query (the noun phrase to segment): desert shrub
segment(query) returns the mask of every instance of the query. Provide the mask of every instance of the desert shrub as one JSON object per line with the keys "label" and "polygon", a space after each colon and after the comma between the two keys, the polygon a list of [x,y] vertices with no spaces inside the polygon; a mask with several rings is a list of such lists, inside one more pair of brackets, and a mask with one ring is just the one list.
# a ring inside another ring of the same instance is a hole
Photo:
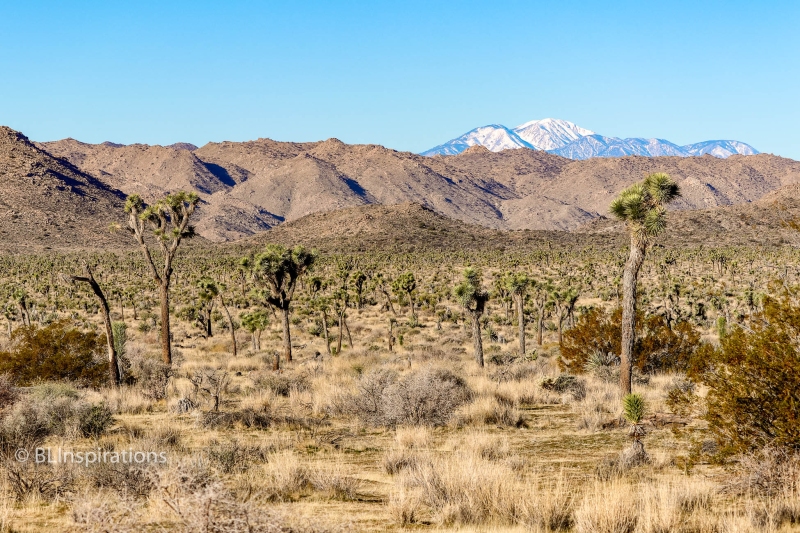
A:
{"label": "desert shrub", "polygon": [[90,483],[93,487],[113,490],[123,497],[147,498],[155,487],[155,476],[150,465],[139,465],[127,463],[114,463],[102,460],[86,471]]}
{"label": "desert shrub", "polygon": [[27,462],[7,462],[3,467],[10,491],[18,501],[24,501],[29,499],[50,500],[67,494],[73,491],[75,484],[75,478],[73,470],[66,465],[37,464],[31,460]]}
{"label": "desert shrub", "polygon": [[357,383],[357,392],[347,399],[344,411],[356,416],[365,424],[374,426],[417,425],[439,426],[447,424],[457,408],[470,399],[471,393],[464,380],[449,370],[431,367],[427,367],[411,373],[399,379],[397,373],[387,369],[373,369],[360,378]]}
{"label": "desert shrub", "polygon": [[105,404],[93,404],[83,399],[75,389],[62,384],[43,384],[35,387],[18,401],[7,413],[0,423],[0,452],[6,455],[21,447],[30,450],[41,445],[46,437],[53,435],[65,437],[98,437],[114,422],[111,412]]}
{"label": "desert shrub", "polygon": [[38,408],[25,401],[16,404],[12,410],[3,419],[0,423],[0,456],[9,461],[17,449],[32,450],[42,444],[47,436],[51,434],[48,421]]}
{"label": "desert shrub", "polygon": [[216,442],[212,442],[208,449],[208,457],[212,464],[221,470],[225,474],[246,472],[253,464],[263,463],[267,461],[271,450],[267,447],[245,445],[234,439],[223,443]]}
{"label": "desert shrub", "polygon": [[152,400],[161,400],[166,398],[166,392],[169,381],[173,374],[173,368],[152,355],[139,353],[140,354],[131,354],[129,365],[130,379],[139,386],[144,396]]}
{"label": "desert shrub", "polygon": [[387,423],[391,425],[401,424],[439,426],[447,424],[457,408],[470,399],[471,392],[462,378],[445,369],[428,367],[408,375],[386,389],[383,400]]}
{"label": "desert shrub", "polygon": [[238,426],[257,429],[265,429],[269,427],[277,421],[291,422],[284,417],[276,419],[271,412],[264,410],[257,411],[251,408],[245,408],[240,410],[227,412],[219,411],[211,411],[201,414],[200,423],[203,427],[218,429],[229,429]]}
{"label": "desert shrub", "polygon": [[[637,317],[636,326],[636,343],[634,349],[634,365],[641,371],[647,373],[671,370],[686,370],[700,345],[700,334],[689,322],[679,321],[669,326],[662,315],[645,316],[640,312]],[[564,333],[561,349],[562,357],[559,363],[562,369],[575,373],[585,372],[588,366],[600,354],[607,358],[609,354],[616,355],[621,353],[621,309],[617,308],[610,313],[599,308],[594,308],[581,316],[574,327]]]}
{"label": "desert shrub", "polygon": [[542,368],[541,364],[534,362],[530,362],[523,360],[516,360],[509,364],[498,366],[497,370],[492,370],[489,374],[489,378],[494,381],[501,383],[508,382],[521,382],[532,378],[542,373]]}
{"label": "desert shrub", "polygon": [[97,437],[104,433],[107,428],[112,425],[114,421],[112,412],[105,404],[97,404],[87,406],[82,408],[78,416],[78,425],[80,433],[85,437]]}
{"label": "desert shrub", "polygon": [[372,370],[361,376],[356,385],[357,389],[356,393],[346,399],[342,410],[357,417],[365,424],[375,426],[384,425],[386,418],[384,400],[384,394],[387,388],[398,380],[397,373],[391,370],[383,368],[372,369]]}
{"label": "desert shrub", "polygon": [[695,393],[695,384],[689,380],[683,379],[678,379],[668,388],[665,402],[666,406],[674,413],[681,416],[685,416],[689,415],[696,405],[698,401],[698,397]]}
{"label": "desert shrub", "polygon": [[555,378],[545,378],[541,383],[541,388],[562,394],[569,393],[575,400],[579,401],[586,397],[586,385],[584,380],[569,374],[561,374]]}
{"label": "desert shrub", "polygon": [[767,447],[740,456],[734,477],[725,486],[726,491],[738,494],[757,494],[775,496],[781,493],[784,489],[794,487],[800,488],[800,454],[781,448]]}
{"label": "desert shrub", "polygon": [[13,405],[19,399],[19,392],[15,385],[12,377],[8,374],[0,374],[0,411],[1,411]]}
{"label": "desert shrub", "polygon": [[100,387],[108,382],[108,368],[106,358],[106,343],[104,337],[97,333],[80,331],[65,321],[59,321],[42,328],[31,326],[18,327],[11,335],[10,349],[0,352],[0,373],[9,373],[19,385],[27,386],[40,381],[70,381],[81,386]]}
{"label": "desert shrub", "polygon": [[721,456],[748,451],[768,446],[798,450],[800,446],[800,387],[800,350],[797,340],[800,335],[800,308],[792,306],[788,295],[780,299],[765,298],[763,313],[751,321],[751,333],[735,325],[721,341],[718,348],[704,346],[691,373],[694,378],[702,381],[709,387],[706,418],[711,432],[719,445]]}

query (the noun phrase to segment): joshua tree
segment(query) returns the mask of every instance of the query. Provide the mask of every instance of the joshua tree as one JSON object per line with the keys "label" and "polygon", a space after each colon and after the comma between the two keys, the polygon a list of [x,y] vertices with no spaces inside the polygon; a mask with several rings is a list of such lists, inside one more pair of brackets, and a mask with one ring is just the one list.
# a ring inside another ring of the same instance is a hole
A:
{"label": "joshua tree", "polygon": [[553,303],[549,298],[552,287],[548,282],[535,282],[531,280],[531,284],[533,289],[532,299],[537,311],[537,343],[540,347],[543,342],[544,321]]}
{"label": "joshua tree", "polygon": [[14,291],[12,296],[16,304],[19,311],[21,321],[24,326],[30,326],[30,315],[27,303],[27,299],[28,297],[26,291],[23,289],[18,289]]}
{"label": "joshua tree", "polygon": [[119,368],[117,346],[115,342],[113,326],[110,316],[110,311],[106,297],[101,288],[94,278],[92,271],[88,264],[84,262],[83,266],[84,272],[84,276],[67,276],[67,279],[72,282],[83,282],[88,284],[97,298],[103,318],[107,340],[107,345],[109,365],[109,375],[112,384],[117,387],[120,385],[121,379]]}
{"label": "joshua tree", "polygon": [[489,298],[488,292],[482,287],[481,278],[481,272],[471,267],[464,269],[463,277],[463,281],[455,287],[454,292],[455,297],[472,319],[472,328],[476,363],[483,368],[484,363],[480,323],[480,319],[485,310],[486,303]]}
{"label": "joshua tree", "polygon": [[514,273],[504,278],[504,284],[506,289],[511,295],[517,307],[519,336],[519,349],[522,356],[526,351],[525,340],[525,329],[524,306],[525,294],[531,280],[525,274],[519,273]]}
{"label": "joshua tree", "polygon": [[396,316],[396,312],[393,305],[389,291],[390,282],[381,272],[372,277],[371,286],[373,290],[381,293],[384,297],[386,301],[385,307]]}
{"label": "joshua tree", "polygon": [[631,390],[633,353],[635,341],[636,289],[639,271],[643,263],[648,244],[666,228],[666,211],[665,206],[680,195],[678,186],[667,174],[655,173],[648,176],[640,183],[635,184],[624,190],[611,204],[610,210],[613,215],[626,223],[631,240],[630,254],[625,266],[623,276],[623,302],[620,383],[623,394],[629,394]]}
{"label": "joshua tree", "polygon": [[[140,195],[132,195],[127,198],[125,209],[129,216],[127,228],[138,242],[154,280],[159,284],[161,305],[161,348],[163,361],[167,364],[172,364],[169,304],[169,292],[173,269],[173,263],[179,245],[184,238],[194,237],[194,227],[189,225],[189,220],[200,199],[195,193],[180,191],[169,195],[146,208]],[[145,231],[149,227],[160,247],[163,263],[160,269],[156,266],[149,247],[145,241]]]}
{"label": "joshua tree", "polygon": [[241,321],[242,325],[252,336],[252,342],[254,351],[260,351],[261,347],[260,342],[261,333],[270,325],[269,317],[264,310],[257,310],[253,312],[241,315]]}
{"label": "joshua tree", "polygon": [[363,305],[363,294],[364,284],[367,280],[367,276],[363,272],[359,270],[352,274],[352,281],[353,287],[355,291],[356,301],[356,308],[361,309]]}
{"label": "joshua tree", "polygon": [[573,288],[569,288],[562,290],[554,290],[551,294],[551,299],[554,310],[554,316],[556,321],[559,345],[562,345],[563,335],[563,324],[565,319],[572,313],[579,296],[577,290]]}
{"label": "joshua tree", "polygon": [[211,279],[207,277],[203,277],[197,282],[198,294],[198,298],[200,302],[200,308],[203,326],[205,330],[205,335],[209,338],[213,336],[212,331],[212,313],[215,300],[219,294],[219,290],[216,283]]}
{"label": "joshua tree", "polygon": [[227,288],[223,283],[218,288],[218,296],[221,306],[225,313],[229,325],[233,348],[233,355],[235,358],[238,354],[238,349],[236,335],[236,330],[239,324],[235,323],[227,306],[225,300],[223,293]]}
{"label": "joshua tree", "polygon": [[[280,245],[271,244],[266,246],[263,252],[255,256],[251,265],[253,276],[256,282],[266,287],[267,291],[263,295],[266,302],[282,312],[284,355],[285,361],[292,361],[290,325],[290,305],[299,279],[314,263],[316,259],[316,253],[299,246],[289,249]],[[276,366],[280,365],[276,357]],[[245,265],[250,263],[246,260]]]}
{"label": "joshua tree", "polygon": [[[312,306],[316,311],[320,313],[323,331],[326,347],[326,351],[329,356],[331,355],[330,338],[328,327],[328,314],[331,309],[331,302],[330,298],[323,296],[317,297],[315,296],[312,302]],[[319,285],[321,286],[321,280]]]}
{"label": "joshua tree", "polygon": [[409,302],[412,319],[416,320],[416,316],[414,304],[413,293],[416,289],[417,285],[416,280],[412,272],[406,272],[395,279],[392,283],[392,289],[395,294],[406,294]]}

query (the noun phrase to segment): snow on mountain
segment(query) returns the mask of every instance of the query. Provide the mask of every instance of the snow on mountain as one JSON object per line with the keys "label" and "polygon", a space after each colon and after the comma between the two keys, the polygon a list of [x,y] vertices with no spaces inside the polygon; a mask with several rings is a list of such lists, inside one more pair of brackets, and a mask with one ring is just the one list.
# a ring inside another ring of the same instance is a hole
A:
{"label": "snow on mountain", "polygon": [[521,138],[536,148],[542,150],[555,150],[563,147],[573,141],[582,137],[595,134],[595,132],[578,126],[568,121],[558,119],[546,118],[546,119],[530,121],[514,128],[513,130]]}
{"label": "snow on mountain", "polygon": [[594,157],[620,157],[634,155],[651,157],[658,156],[685,156],[689,155],[685,149],[668,141],[661,139],[649,139],[635,138],[623,139],[596,134],[579,138],[562,148],[550,152],[572,159],[586,159]]}
{"label": "snow on mountain", "polygon": [[498,152],[506,149],[529,148],[534,148],[513,131],[501,125],[494,124],[476,128],[459,137],[420,154],[425,156],[442,155],[454,155],[462,152],[473,145],[481,145],[494,152]]}
{"label": "snow on mountain", "polygon": [[477,128],[459,137],[422,153],[426,156],[439,155],[455,155],[474,145],[481,145],[494,152],[498,152],[507,149],[528,148],[543,150],[572,159],[586,159],[594,157],[620,157],[634,155],[650,157],[663,156],[698,156],[708,154],[721,158],[725,158],[735,154],[752,155],[760,153],[754,148],[744,142],[729,140],[707,141],[684,146],[680,146],[663,139],[625,138],[607,137],[564,120],[547,118],[528,122],[513,129],[495,124]]}
{"label": "snow on mountain", "polygon": [[708,141],[687,145],[683,147],[690,155],[698,156],[708,154],[721,158],[726,158],[732,155],[738,154],[743,155],[754,155],[760,152],[748,144],[742,142],[730,140],[715,140],[713,141]]}

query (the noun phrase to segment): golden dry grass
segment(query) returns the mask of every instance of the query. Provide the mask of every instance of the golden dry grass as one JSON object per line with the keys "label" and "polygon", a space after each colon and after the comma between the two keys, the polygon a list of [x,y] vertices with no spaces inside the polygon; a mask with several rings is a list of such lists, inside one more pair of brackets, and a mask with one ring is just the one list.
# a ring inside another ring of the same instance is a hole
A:
{"label": "golden dry grass", "polygon": [[[181,365],[168,385],[166,400],[151,400],[135,385],[88,394],[105,401],[115,413],[115,425],[99,439],[50,440],[48,446],[166,451],[170,463],[156,470],[148,497],[133,498],[114,485],[98,486],[89,468],[76,469],[75,488],[59,499],[33,498],[15,501],[6,485],[0,508],[0,531],[102,531],[105,523],[114,530],[186,530],[198,505],[227,505],[231,513],[268,513],[279,522],[318,525],[348,531],[566,531],[607,533],[798,531],[800,491],[793,485],[772,496],[753,493],[735,495],[721,491],[730,474],[716,465],[685,463],[692,444],[704,438],[704,424],[696,418],[680,429],[651,428],[644,441],[652,462],[611,477],[598,474],[598,465],[627,446],[626,429],[602,430],[602,424],[620,415],[620,398],[615,385],[584,376],[586,395],[580,398],[541,389],[541,379],[557,375],[557,347],[550,338],[524,378],[497,381],[495,364],[479,370],[471,359],[469,340],[461,328],[435,329],[435,317],[421,313],[423,328],[406,328],[406,342],[392,353],[369,348],[386,332],[379,314],[367,309],[350,318],[356,345],[335,358],[326,356],[323,341],[295,327],[296,359],[277,376],[291,381],[284,391],[272,383],[271,355],[281,345],[276,329],[264,333],[262,353],[252,353],[246,345],[236,360],[225,351],[225,340],[192,338],[193,348],[181,348]],[[358,390],[359,380],[372,369],[383,368],[404,376],[430,366],[449,369],[462,377],[473,394],[444,427],[404,426],[393,428],[371,427],[347,412],[347,397]],[[215,425],[203,422],[211,409],[211,398],[193,387],[190,377],[199,370],[227,372],[230,381],[222,394],[220,412],[262,414],[270,420],[267,428],[249,424],[244,417]],[[675,376],[656,376],[639,388],[653,411],[665,412],[664,398]],[[130,345],[141,351],[155,350],[150,335],[132,331]],[[185,413],[176,412],[177,400],[191,397],[198,409]],[[207,480],[202,490],[187,485],[187,473]],[[512,345],[487,344],[487,353],[512,349]],[[512,327],[497,326],[511,339]],[[179,326],[175,338],[188,334]]]}

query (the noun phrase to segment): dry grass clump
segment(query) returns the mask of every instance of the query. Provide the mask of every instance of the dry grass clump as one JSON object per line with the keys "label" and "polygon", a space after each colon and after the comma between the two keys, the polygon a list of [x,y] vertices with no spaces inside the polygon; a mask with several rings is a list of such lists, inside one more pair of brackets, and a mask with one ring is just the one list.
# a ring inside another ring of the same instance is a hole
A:
{"label": "dry grass clump", "polygon": [[635,503],[635,493],[631,485],[616,482],[610,484],[596,483],[587,490],[577,505],[575,511],[575,532],[580,533],[634,533],[638,520],[637,509]]}
{"label": "dry grass clump", "polygon": [[423,458],[422,451],[430,447],[432,441],[432,437],[429,428],[422,426],[413,426],[409,427],[399,427],[395,429],[395,438],[393,444],[385,453],[382,460],[382,467],[385,472],[391,475],[395,475],[406,469],[418,467]]}
{"label": "dry grass clump", "polygon": [[388,511],[398,525],[405,527],[428,515],[438,524],[461,526],[494,524],[499,525],[525,525],[549,531],[564,531],[572,522],[572,500],[563,475],[554,486],[540,481],[536,475],[523,477],[512,461],[516,456],[512,453],[509,441],[483,432],[471,432],[459,439],[453,439],[448,446],[454,450],[446,453],[418,452],[416,461],[399,471],[396,484],[389,496]]}
{"label": "dry grass clump", "polygon": [[508,524],[522,523],[527,513],[528,496],[531,496],[521,483],[514,483],[515,475],[511,470],[500,465],[468,455],[453,457],[440,457],[429,461],[421,462],[419,466],[404,472],[400,481],[407,489],[415,489],[419,494],[419,499],[427,506],[437,522],[444,524],[480,524],[494,522]]}
{"label": "dry grass clump", "polygon": [[619,418],[621,414],[621,396],[617,385],[604,382],[596,378],[589,377],[586,382],[586,396],[581,400],[571,404],[573,410],[577,415],[577,428],[593,432],[599,431],[603,424],[615,418]]}
{"label": "dry grass clump", "polygon": [[322,493],[330,499],[341,500],[351,500],[356,499],[359,491],[363,486],[362,481],[352,475],[349,468],[345,466],[344,458],[340,456],[327,456],[321,464],[318,464],[309,470],[309,480],[314,490]]}
{"label": "dry grass clump", "polygon": [[280,396],[287,397],[293,392],[300,392],[309,390],[311,386],[310,375],[304,371],[287,371],[279,373],[260,371],[250,376],[257,388],[267,389],[276,395]]}
{"label": "dry grass clump", "polygon": [[118,388],[105,388],[100,391],[106,403],[113,412],[117,414],[130,414],[134,415],[152,412],[156,409],[156,404],[152,398],[145,395],[140,388],[124,385]]}
{"label": "dry grass clump", "polygon": [[459,410],[455,419],[457,425],[478,426],[488,425],[506,427],[525,427],[525,421],[517,406],[508,401],[503,401],[495,396],[480,396],[464,406]]}
{"label": "dry grass clump", "polygon": [[243,502],[237,499],[199,463],[181,462],[157,472],[155,476],[155,497],[147,508],[134,506],[125,500],[115,500],[99,495],[88,495],[73,507],[73,520],[81,531],[102,532],[108,531],[125,532],[148,530],[155,528],[188,533],[199,531],[221,533],[309,533],[332,531],[345,531],[345,527],[333,528],[306,523],[292,524],[285,516],[254,500]]}

